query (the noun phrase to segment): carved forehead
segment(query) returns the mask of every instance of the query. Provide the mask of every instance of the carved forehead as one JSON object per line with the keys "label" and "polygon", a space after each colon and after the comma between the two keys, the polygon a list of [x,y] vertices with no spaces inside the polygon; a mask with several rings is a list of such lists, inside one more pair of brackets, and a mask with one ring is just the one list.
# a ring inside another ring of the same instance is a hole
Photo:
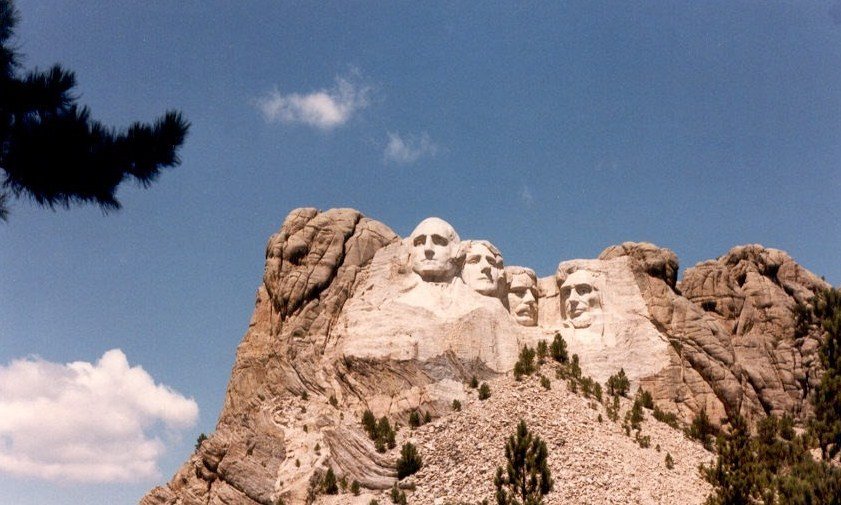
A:
{"label": "carved forehead", "polygon": [[535,272],[529,268],[517,266],[507,267],[505,269],[506,282],[510,286],[515,286],[519,287],[522,286],[529,287],[536,284],[537,280]]}
{"label": "carved forehead", "polygon": [[435,217],[429,217],[420,222],[409,237],[413,239],[418,236],[423,235],[440,235],[452,242],[459,242],[460,240],[458,235],[452,226],[442,219]]}
{"label": "carved forehead", "polygon": [[462,248],[467,253],[489,253],[501,259],[501,253],[494,245],[487,241],[483,240],[470,240],[464,242]]}
{"label": "carved forehead", "polygon": [[534,280],[524,274],[517,274],[513,279],[507,280],[507,285],[509,290],[513,292],[521,289],[528,290],[532,290],[533,292],[537,292],[538,288]]}
{"label": "carved forehead", "polygon": [[576,270],[563,276],[561,272],[558,272],[557,279],[560,287],[573,286],[583,284],[589,285],[595,287],[596,279],[596,275],[590,271],[584,270]]}

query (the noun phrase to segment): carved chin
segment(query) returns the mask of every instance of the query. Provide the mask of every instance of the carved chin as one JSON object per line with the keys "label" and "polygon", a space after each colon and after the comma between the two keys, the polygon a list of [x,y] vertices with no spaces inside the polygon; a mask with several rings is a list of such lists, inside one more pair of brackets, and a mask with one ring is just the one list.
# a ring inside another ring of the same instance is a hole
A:
{"label": "carved chin", "polygon": [[579,329],[586,328],[592,325],[593,321],[593,317],[589,312],[585,312],[573,318],[570,318],[570,322],[574,328]]}
{"label": "carved chin", "polygon": [[480,284],[472,286],[474,290],[480,294],[487,296],[496,296],[497,292],[497,288],[496,285],[488,283],[480,283]]}
{"label": "carved chin", "polygon": [[421,276],[422,280],[435,282],[441,280],[447,280],[452,277],[453,274],[451,265],[447,264],[442,264],[438,262],[421,262],[421,263],[413,265],[414,272]]}
{"label": "carved chin", "polygon": [[536,326],[536,322],[535,318],[531,315],[515,315],[515,319],[517,323],[523,326]]}

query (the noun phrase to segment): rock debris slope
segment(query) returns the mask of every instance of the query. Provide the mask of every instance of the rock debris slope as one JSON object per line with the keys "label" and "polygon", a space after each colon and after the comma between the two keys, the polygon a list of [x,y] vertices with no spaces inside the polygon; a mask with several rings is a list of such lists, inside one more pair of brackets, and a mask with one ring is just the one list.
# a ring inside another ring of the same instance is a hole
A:
{"label": "rock debris slope", "polygon": [[[651,437],[650,448],[643,449],[624,432],[620,424],[609,421],[604,407],[568,391],[566,381],[551,379],[551,390],[544,390],[535,376],[518,383],[508,376],[491,382],[492,397],[479,402],[474,391],[461,412],[451,414],[413,431],[404,428],[400,434],[419,447],[425,465],[418,473],[408,479],[417,489],[407,492],[409,502],[423,504],[446,503],[476,503],[485,498],[494,503],[493,479],[497,466],[504,465],[504,446],[508,436],[514,433],[519,419],[525,420],[530,430],[540,436],[547,444],[555,489],[545,499],[546,504],[701,504],[711,488],[699,477],[698,464],[712,461],[713,455],[694,442],[687,440],[681,432],[654,420],[647,410],[642,433]],[[335,498],[323,497],[315,503],[368,503],[372,497],[384,504],[390,502],[387,491],[380,494],[356,498],[346,494]],[[666,452],[676,461],[672,470],[665,466]],[[554,377],[551,366],[544,365],[542,372],[548,377]],[[630,405],[630,401],[623,401],[620,417]]]}
{"label": "rock debris slope", "polygon": [[[379,453],[358,422],[365,409],[405,426],[412,410],[428,411],[434,422],[414,432],[399,430],[398,440],[411,435],[419,442],[427,466],[416,475],[412,501],[435,503],[489,496],[489,472],[501,458],[502,440],[522,416],[549,442],[558,487],[550,503],[696,503],[706,492],[697,475],[697,464],[709,456],[664,425],[651,421],[643,430],[675,458],[676,469],[665,472],[662,453],[639,447],[612,422],[597,423],[586,401],[566,392],[561,381],[545,392],[530,382],[514,383],[509,377],[520,348],[561,334],[581,360],[584,373],[602,381],[623,366],[633,385],[651,391],[659,408],[687,420],[704,408],[714,420],[737,410],[753,419],[772,413],[807,414],[809,393],[819,374],[814,335],[794,335],[792,308],[826,285],[782,252],[757,246],[736,247],[720,259],[696,265],[677,283],[678,262],[673,252],[645,243],[626,243],[606,249],[597,259],[560,261],[556,274],[539,280],[529,268],[505,268],[502,253],[486,241],[462,240],[451,226],[439,219],[425,220],[404,240],[386,226],[351,209],[318,210],[309,208],[293,210],[267,245],[264,279],[257,291],[254,314],[239,348],[217,428],[167,484],[148,492],[141,504],[288,504],[312,501],[311,484],[330,467],[337,476],[362,483],[364,494],[390,488],[396,480],[395,450]],[[465,384],[473,375],[494,385],[492,399],[479,403]],[[453,399],[465,405],[464,413],[452,413]],[[347,500],[349,495],[318,500]]]}

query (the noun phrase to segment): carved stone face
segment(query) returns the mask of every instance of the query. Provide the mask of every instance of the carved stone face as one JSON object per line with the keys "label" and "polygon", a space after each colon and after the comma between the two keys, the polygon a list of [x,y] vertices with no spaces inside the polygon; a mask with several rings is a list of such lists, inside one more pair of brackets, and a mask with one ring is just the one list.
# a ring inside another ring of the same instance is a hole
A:
{"label": "carved stone face", "polygon": [[601,304],[598,291],[595,285],[595,277],[590,272],[583,270],[577,270],[568,276],[560,287],[560,298],[564,318],[570,321],[575,328],[586,328],[591,325],[596,314],[601,311]]}
{"label": "carved stone face", "polygon": [[481,294],[488,296],[499,296],[503,263],[500,255],[496,248],[483,241],[471,241],[469,246],[465,251],[465,257],[461,275],[462,280],[469,286]]}
{"label": "carved stone face", "polygon": [[411,247],[411,256],[412,268],[425,282],[449,282],[454,276],[456,272],[456,258],[460,240],[456,232],[450,224],[438,218],[431,217],[422,221],[415,229],[409,237],[409,243]]}
{"label": "carved stone face", "polygon": [[527,326],[536,326],[538,315],[538,304],[537,300],[538,296],[536,275],[533,270],[521,267],[513,267],[505,269],[507,284],[507,296],[509,309],[511,314],[520,325]]}

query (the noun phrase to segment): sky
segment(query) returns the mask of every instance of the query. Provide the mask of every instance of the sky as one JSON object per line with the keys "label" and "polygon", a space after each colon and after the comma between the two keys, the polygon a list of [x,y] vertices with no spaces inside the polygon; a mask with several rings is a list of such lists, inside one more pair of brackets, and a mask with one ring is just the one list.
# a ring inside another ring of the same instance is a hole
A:
{"label": "sky", "polygon": [[758,243],[787,251],[799,264],[841,286],[841,2],[768,1],[650,2],[172,2],[20,0],[16,43],[26,69],[60,64],[76,73],[78,98],[98,120],[116,128],[155,119],[170,109],[181,110],[192,125],[177,168],[167,170],[148,189],[126,182],[117,193],[123,210],[105,215],[97,207],[46,210],[27,200],[14,200],[8,222],[0,225],[0,497],[7,504],[134,504],[151,488],[166,482],[191,453],[198,434],[213,432],[239,341],[246,330],[263,270],[265,244],[294,207],[353,207],[405,237],[427,215],[451,222],[463,239],[488,239],[501,249],[506,264],[530,266],[541,276],[551,275],[561,260],[596,257],[605,247],[626,241],[647,241],[676,251],[683,270],[741,244]]}

